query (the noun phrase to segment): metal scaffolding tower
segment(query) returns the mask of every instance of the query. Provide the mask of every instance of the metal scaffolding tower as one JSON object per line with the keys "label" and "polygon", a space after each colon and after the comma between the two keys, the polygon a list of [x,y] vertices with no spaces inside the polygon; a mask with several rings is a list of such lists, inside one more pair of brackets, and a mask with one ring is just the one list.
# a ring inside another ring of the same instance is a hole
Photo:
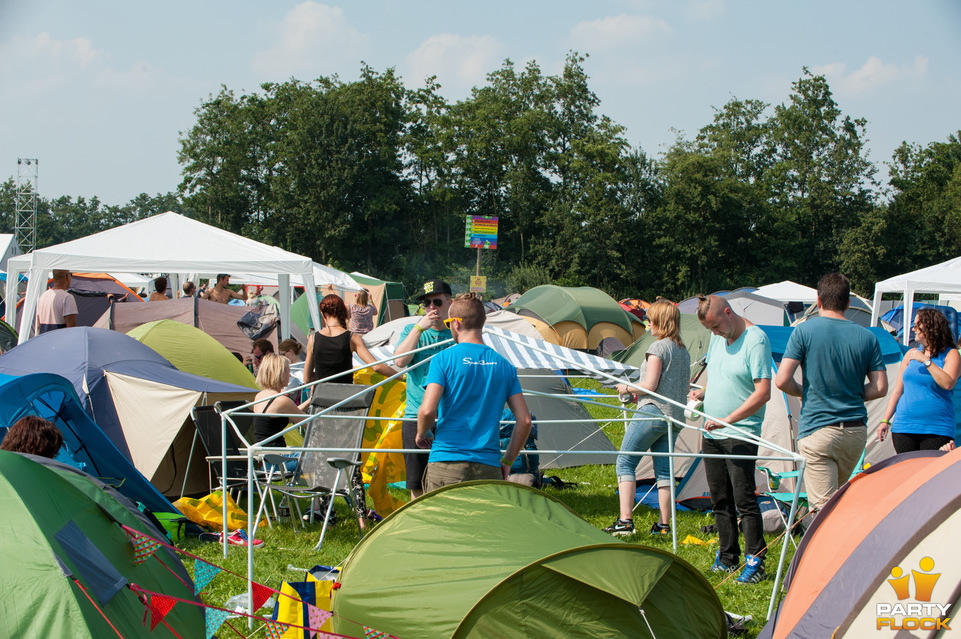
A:
{"label": "metal scaffolding tower", "polygon": [[15,233],[22,253],[28,253],[36,247],[38,196],[37,184],[38,178],[38,159],[18,158],[18,167],[16,189],[16,210]]}

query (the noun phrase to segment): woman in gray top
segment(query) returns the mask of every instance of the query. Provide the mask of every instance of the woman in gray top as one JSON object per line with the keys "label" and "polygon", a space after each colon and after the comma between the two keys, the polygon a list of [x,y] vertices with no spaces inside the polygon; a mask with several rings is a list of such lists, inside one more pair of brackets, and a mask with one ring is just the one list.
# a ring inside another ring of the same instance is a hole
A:
{"label": "woman in gray top", "polygon": [[[679,406],[645,393],[639,398],[636,419],[627,425],[616,464],[620,509],[620,518],[604,530],[615,535],[631,535],[635,533],[632,515],[636,489],[636,468],[641,459],[640,451],[668,452],[668,417],[676,421],[673,427],[673,440],[677,438],[681,427],[677,422],[683,422],[683,406],[689,389],[690,356],[680,337],[680,314],[676,305],[666,300],[659,300],[646,311],[652,333],[657,339],[648,349],[641,370],[641,380],[634,388],[653,392],[677,402]],[[651,530],[651,534],[670,534],[670,488],[672,480],[668,457],[655,456],[652,462],[657,483],[660,517]],[[632,388],[622,384],[616,387],[621,395],[632,392]]]}

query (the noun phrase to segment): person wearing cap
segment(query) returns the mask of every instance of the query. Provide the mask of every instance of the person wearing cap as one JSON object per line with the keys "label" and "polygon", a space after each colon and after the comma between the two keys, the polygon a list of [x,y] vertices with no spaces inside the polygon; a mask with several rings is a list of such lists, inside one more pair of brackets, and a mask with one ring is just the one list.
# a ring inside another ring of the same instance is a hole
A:
{"label": "person wearing cap", "polygon": [[240,293],[229,288],[230,278],[230,274],[218,274],[216,278],[216,283],[214,287],[208,289],[203,297],[211,301],[227,304],[233,299],[245,300],[245,297]]}
{"label": "person wearing cap", "polygon": [[[394,362],[396,367],[417,366],[407,372],[406,389],[406,405],[402,425],[403,445],[405,449],[417,449],[416,439],[418,411],[424,396],[430,362],[416,366],[452,344],[452,332],[444,325],[451,304],[452,292],[450,285],[440,280],[431,280],[424,283],[415,299],[424,306],[425,312],[416,323],[409,324],[402,330],[399,343],[395,349],[395,355],[408,355],[396,358]],[[411,498],[415,499],[423,494],[423,477],[429,456],[420,452],[404,453],[406,472],[406,486],[411,492]],[[441,343],[448,342],[443,345],[412,353],[418,349]]]}

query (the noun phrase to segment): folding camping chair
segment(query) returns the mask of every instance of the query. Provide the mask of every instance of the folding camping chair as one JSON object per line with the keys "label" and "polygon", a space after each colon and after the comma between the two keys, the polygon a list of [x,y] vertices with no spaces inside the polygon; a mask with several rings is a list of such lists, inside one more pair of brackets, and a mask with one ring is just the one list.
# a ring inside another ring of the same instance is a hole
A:
{"label": "folding camping chair", "polygon": [[[198,436],[204,448],[210,474],[217,479],[218,484],[223,481],[225,488],[237,498],[241,490],[246,488],[247,480],[247,468],[246,461],[239,459],[229,459],[244,456],[241,451],[245,447],[232,427],[228,426],[226,452],[228,458],[225,472],[221,471],[222,458],[222,423],[221,412],[241,406],[246,402],[230,401],[228,402],[218,402],[212,406],[195,406],[191,411],[191,416],[197,428],[191,448],[191,459]],[[239,415],[233,418],[241,432],[249,439],[252,429],[252,416]]]}
{"label": "folding camping chair", "polygon": [[[800,481],[800,471],[796,470],[777,473],[765,466],[759,465],[756,467],[767,477],[769,489],[763,493],[774,500],[777,507],[777,511],[786,530],[788,529],[788,523],[781,507],[782,503],[789,508],[793,500],[794,491],[779,491],[782,481],[787,480]],[[865,447],[848,480],[849,481],[862,472],[866,451]],[[799,493],[798,504],[798,509],[809,507],[806,490]],[[793,535],[789,535],[796,550],[798,544],[793,540]]]}
{"label": "folding camping chair", "polygon": [[[368,409],[372,402],[375,390],[371,385],[323,383],[315,386],[309,412],[315,414],[325,411],[324,415],[310,420],[303,448],[326,448],[335,451],[341,449],[346,452],[302,452],[292,479],[283,484],[265,483],[261,485],[269,492],[277,491],[291,501],[303,527],[303,522],[298,501],[304,499],[316,500],[324,496],[328,497],[321,534],[315,549],[321,548],[333,509],[334,498],[341,495],[356,512],[365,507],[363,490],[352,490],[352,476],[359,471],[361,453],[345,451],[361,447]],[[276,468],[281,460],[270,454],[263,459],[272,468]],[[326,410],[345,400],[344,404],[332,410]],[[358,527],[362,538],[363,530],[358,516]],[[314,511],[311,507],[310,519],[313,523]],[[345,485],[339,487],[343,476]]]}

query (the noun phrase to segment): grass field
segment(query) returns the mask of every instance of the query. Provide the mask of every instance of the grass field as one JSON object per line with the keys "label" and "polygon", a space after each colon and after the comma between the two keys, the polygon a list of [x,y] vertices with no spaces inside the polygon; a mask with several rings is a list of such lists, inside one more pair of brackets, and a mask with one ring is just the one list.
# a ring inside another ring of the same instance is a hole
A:
{"label": "grass field", "polygon": [[[265,541],[264,547],[255,549],[255,580],[272,588],[278,588],[282,580],[296,581],[303,579],[303,569],[318,565],[336,565],[345,560],[359,539],[356,525],[352,522],[345,502],[339,499],[336,505],[341,522],[328,530],[321,552],[312,551],[320,535],[320,524],[309,526],[306,531],[284,524],[261,529],[256,536]],[[770,579],[757,585],[737,585],[735,576],[709,573],[718,545],[679,545],[677,554],[698,569],[715,589],[725,610],[740,615],[751,615],[754,621],[745,637],[755,637],[764,625],[778,556],[783,538],[768,536],[769,552],[766,564]],[[566,482],[577,483],[576,487],[560,489],[548,487],[544,490],[563,501],[595,527],[604,528],[617,516],[616,481],[612,464],[549,471]],[[245,548],[231,547],[225,560],[220,546],[190,538],[179,544],[184,550],[235,573],[246,575],[247,552]],[[229,597],[246,591],[245,579],[222,573],[206,588],[202,598],[211,605],[222,606]],[[635,512],[635,525],[639,533],[625,541],[671,550],[671,539],[651,536],[646,532],[656,520],[658,512],[640,505]],[[701,532],[701,527],[713,524],[713,517],[709,514],[686,512],[677,514],[678,542],[690,536],[706,541],[716,536]],[[620,415],[620,410],[591,406],[587,409],[599,420]],[[603,429],[617,446],[625,430],[620,423],[612,423]],[[246,637],[250,635],[245,620],[237,619],[229,622]],[[224,625],[218,637],[237,636]],[[580,385],[596,387],[594,382],[584,380]],[[405,492],[395,491],[396,495],[406,500]],[[269,611],[262,609],[259,614],[269,617]],[[251,636],[264,637],[264,632],[260,631]],[[792,545],[788,552],[788,562],[793,552]]]}

